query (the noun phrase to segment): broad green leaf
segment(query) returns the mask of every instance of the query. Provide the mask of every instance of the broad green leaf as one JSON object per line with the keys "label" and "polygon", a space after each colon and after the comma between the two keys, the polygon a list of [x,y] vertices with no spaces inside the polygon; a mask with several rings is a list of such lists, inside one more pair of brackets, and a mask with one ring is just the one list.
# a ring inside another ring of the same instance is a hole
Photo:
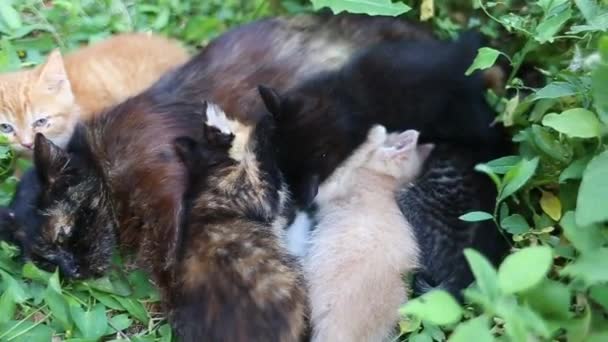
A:
{"label": "broad green leaf", "polygon": [[588,156],[577,160],[573,162],[565,169],[564,169],[560,175],[559,180],[560,183],[564,183],[568,180],[577,180],[582,178],[584,170],[585,170],[591,158],[592,157]]}
{"label": "broad green leaf", "polygon": [[0,296],[0,326],[8,321],[13,319],[16,311],[17,304],[13,296],[13,292],[5,290]]}
{"label": "broad green leaf", "polygon": [[599,136],[601,124],[594,113],[584,108],[574,108],[565,111],[560,114],[552,113],[548,114],[543,118],[542,123],[545,126],[550,127],[559,132],[564,134],[569,137],[574,138],[594,138]]}
{"label": "broad green leaf", "polygon": [[423,331],[416,333],[414,333],[408,337],[408,341],[411,342],[433,342],[433,340],[432,336],[428,334],[423,330]]}
{"label": "broad green leaf", "polygon": [[408,302],[399,310],[402,315],[410,314],[436,325],[444,325],[456,323],[461,319],[462,313],[462,309],[453,297],[448,293],[442,290],[433,290],[425,294]]}
{"label": "broad green leaf", "polygon": [[117,315],[110,318],[109,323],[108,331],[107,334],[110,334],[127,329],[131,326],[133,322],[129,317],[129,316],[125,314],[120,314],[122,315]]}
{"label": "broad green leaf", "polygon": [[93,290],[92,289],[91,294],[91,295],[100,302],[107,307],[114,310],[121,311],[125,311],[125,308],[116,300],[110,295],[109,294]]}
{"label": "broad green leaf", "polygon": [[40,269],[32,263],[29,262],[23,265],[22,274],[24,278],[34,280],[41,283],[46,284],[50,279],[53,274],[49,272],[44,271]]}
{"label": "broad green leaf", "polygon": [[488,47],[484,47],[479,49],[477,55],[474,60],[471,66],[466,70],[465,75],[470,75],[476,70],[483,70],[489,68],[493,66],[501,52],[497,50]]}
{"label": "broad green leaf", "polygon": [[579,227],[575,221],[575,216],[573,212],[570,211],[565,213],[560,223],[560,225],[564,232],[565,237],[569,240],[576,249],[584,253],[592,252],[600,248],[606,241],[600,229],[597,225],[593,225],[585,227]]}
{"label": "broad green leaf", "polygon": [[131,295],[131,290],[127,281],[116,277],[111,281],[109,276],[105,276],[103,277],[84,282],[84,284],[89,286],[94,289],[100,291],[125,297]]}
{"label": "broad green leaf", "polygon": [[542,191],[542,195],[540,201],[540,205],[543,211],[553,220],[558,221],[561,217],[562,206],[560,201],[558,197],[551,192],[547,191]]}
{"label": "broad green leaf", "polygon": [[521,234],[525,233],[529,231],[529,226],[527,222],[524,217],[519,214],[514,214],[509,216],[502,220],[500,224],[502,228],[511,234]]}
{"label": "broad green leaf", "polygon": [[69,308],[73,319],[78,329],[85,338],[98,339],[103,336],[104,336],[108,328],[108,322],[105,311],[104,306],[100,304],[95,305],[91,310],[86,311],[81,308],[81,306],[76,303],[70,303]]}
{"label": "broad green leaf", "polygon": [[66,331],[72,329],[73,325],[70,318],[69,309],[66,301],[62,295],[61,292],[57,292],[54,288],[49,285],[46,290],[44,296],[44,300],[53,314],[53,318],[57,320]]}
{"label": "broad green leaf", "polygon": [[547,279],[545,279],[540,285],[531,289],[523,294],[523,297],[530,306],[537,312],[546,317],[549,317],[555,319],[566,319],[570,317],[569,311],[571,300],[571,293],[567,286],[559,282]]}
{"label": "broad green leaf", "polygon": [[5,1],[0,1],[0,18],[4,24],[10,28],[11,30],[15,30],[22,26],[22,23],[20,15],[9,3]]}
{"label": "broad green leaf", "polygon": [[171,327],[167,324],[163,324],[159,329],[159,330],[161,337],[160,342],[171,342],[172,340],[172,331]]}
{"label": "broad green leaf", "polygon": [[142,303],[134,299],[130,298],[125,298],[117,296],[112,297],[119,302],[130,314],[141,322],[147,325],[149,318],[148,313]]}
{"label": "broad green leaf", "polygon": [[392,0],[311,0],[315,10],[325,7],[329,7],[336,14],[344,11],[354,13],[373,15],[377,15],[396,16],[405,13],[411,9],[411,8],[403,3],[399,2],[394,3]]}
{"label": "broad green leaf", "polygon": [[472,341],[479,342],[490,342],[495,341],[489,327],[489,321],[487,317],[483,316],[480,316],[475,318],[468,321],[462,323],[458,325],[448,340],[448,342],[468,342]]}
{"label": "broad green leaf", "polygon": [[475,222],[489,220],[493,219],[493,215],[489,213],[481,211],[473,211],[475,212],[470,212],[459,217],[460,220],[468,222]]}
{"label": "broad green leaf", "polygon": [[533,247],[528,247],[518,251],[506,257],[500,266],[498,272],[498,279],[499,285],[502,291],[509,294],[516,293],[528,290],[539,284],[545,277],[549,271],[553,262],[551,248],[543,246],[537,246]]}
{"label": "broad green leaf", "polygon": [[463,251],[465,256],[475,277],[476,283],[483,294],[491,300],[499,296],[498,280],[496,271],[490,262],[485,257],[475,250],[467,248]]}
{"label": "broad green leaf", "polygon": [[508,172],[512,168],[516,166],[522,159],[520,156],[506,156],[487,162],[485,165],[489,166],[494,173],[499,174],[504,174]]}
{"label": "broad green leaf", "polygon": [[[605,90],[608,89],[608,64],[603,63],[599,65],[596,69],[592,71],[591,82],[591,89],[594,101],[594,106],[600,118],[604,124],[608,124],[608,95]],[[608,14],[606,17],[608,18]]]}
{"label": "broad green leaf", "polygon": [[503,183],[503,187],[500,192],[499,201],[501,201],[507,198],[516,192],[522,187],[531,179],[535,172],[537,168],[540,159],[536,157],[530,160],[524,159],[519,162],[515,167],[508,171],[504,178]]}
{"label": "broad green leaf", "polygon": [[143,271],[139,270],[135,270],[127,275],[128,280],[131,285],[133,289],[133,297],[139,299],[154,297],[152,298],[158,298],[158,294],[156,289],[151,283],[148,276]]}
{"label": "broad green leaf", "polygon": [[[0,325],[0,335],[4,335],[2,341],[21,342],[50,342],[54,331],[49,327],[41,323],[43,322],[35,323],[27,320],[25,321],[10,321],[4,325]],[[9,332],[5,335],[3,334]]]}
{"label": "broad green leaf", "polygon": [[[586,20],[590,30],[605,31],[608,29],[608,11],[605,7],[600,7],[597,0],[575,0],[576,5]],[[577,32],[576,28],[573,27],[573,31]]]}
{"label": "broad green leaf", "polygon": [[608,169],[608,151],[605,151],[591,160],[584,173],[579,192],[577,201],[576,218],[577,225],[582,226],[586,226],[602,222],[608,220],[608,210],[606,210],[606,203],[608,203],[608,177],[606,177]]}
{"label": "broad green leaf", "polygon": [[564,164],[570,162],[573,155],[573,151],[568,141],[560,140],[558,134],[553,132],[550,128],[548,128],[533,124],[531,127],[533,141],[536,147],[544,153],[552,158],[557,160]]}
{"label": "broad green leaf", "polygon": [[27,293],[23,283],[19,281],[14,278],[9,274],[3,271],[0,271],[0,274],[2,277],[4,285],[4,291],[11,293],[11,297],[16,303],[21,304],[31,297]]}
{"label": "broad green leaf", "polygon": [[592,286],[589,293],[590,294],[590,298],[601,305],[605,309],[603,310],[608,310],[608,285],[605,284],[601,285]]}
{"label": "broad green leaf", "polygon": [[578,89],[573,85],[567,82],[553,82],[538,90],[533,96],[533,100],[546,99],[552,99],[557,98],[574,95],[578,93]]}
{"label": "broad green leaf", "polygon": [[566,266],[560,273],[562,275],[572,277],[580,280],[589,285],[593,285],[608,281],[608,268],[605,267],[606,260],[608,260],[608,248],[600,248],[581,255],[572,263]]}
{"label": "broad green leaf", "polygon": [[542,21],[536,28],[534,38],[542,44],[548,42],[553,42],[555,36],[561,29],[566,22],[571,18],[572,14],[572,10],[568,7],[567,9]]}

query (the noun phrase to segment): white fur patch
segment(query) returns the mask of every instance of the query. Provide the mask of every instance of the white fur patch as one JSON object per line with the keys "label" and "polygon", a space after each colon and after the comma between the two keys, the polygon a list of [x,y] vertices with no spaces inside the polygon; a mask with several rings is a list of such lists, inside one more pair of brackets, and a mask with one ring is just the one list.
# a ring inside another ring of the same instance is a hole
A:
{"label": "white fur patch", "polygon": [[207,116],[207,125],[215,127],[225,134],[234,134],[235,137],[229,152],[231,158],[238,161],[242,160],[245,153],[245,147],[247,144],[253,127],[245,125],[238,121],[227,118],[225,112],[216,104],[209,102],[208,101],[206,114]]}
{"label": "white fur patch", "polygon": [[287,228],[286,241],[287,248],[292,255],[299,257],[303,257],[307,252],[309,243],[310,235],[313,223],[309,216],[306,212],[299,211],[291,225]]}
{"label": "white fur patch", "polygon": [[223,133],[226,134],[230,134],[234,132],[231,129],[229,121],[226,116],[223,110],[217,105],[208,101],[207,106],[206,115],[207,119],[206,121],[207,125],[215,127]]}

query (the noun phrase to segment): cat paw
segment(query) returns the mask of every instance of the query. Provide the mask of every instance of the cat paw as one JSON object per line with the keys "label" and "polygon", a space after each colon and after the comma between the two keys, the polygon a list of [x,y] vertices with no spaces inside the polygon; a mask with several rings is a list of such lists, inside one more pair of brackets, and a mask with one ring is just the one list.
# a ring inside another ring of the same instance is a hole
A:
{"label": "cat paw", "polygon": [[368,134],[368,141],[374,145],[381,145],[385,141],[387,137],[387,133],[386,128],[382,125],[374,125],[370,130]]}

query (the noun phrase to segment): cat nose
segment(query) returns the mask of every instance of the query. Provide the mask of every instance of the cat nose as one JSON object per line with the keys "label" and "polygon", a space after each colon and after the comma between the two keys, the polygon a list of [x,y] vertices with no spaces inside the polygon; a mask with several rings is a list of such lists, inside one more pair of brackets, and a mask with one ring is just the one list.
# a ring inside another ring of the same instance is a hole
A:
{"label": "cat nose", "polygon": [[27,143],[21,143],[22,146],[28,149],[32,149],[33,145],[33,142],[29,142]]}

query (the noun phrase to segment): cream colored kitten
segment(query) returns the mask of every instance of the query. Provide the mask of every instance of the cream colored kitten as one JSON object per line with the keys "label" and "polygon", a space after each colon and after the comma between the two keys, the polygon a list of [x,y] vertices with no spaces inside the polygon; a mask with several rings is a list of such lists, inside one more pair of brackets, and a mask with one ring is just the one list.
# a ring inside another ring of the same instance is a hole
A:
{"label": "cream colored kitten", "polygon": [[403,216],[395,201],[394,192],[401,183],[413,180],[418,175],[425,160],[432,149],[433,145],[417,145],[418,132],[411,130],[398,134],[387,135],[384,126],[376,126],[370,130],[367,140],[320,186],[316,201],[319,207],[317,228],[313,232],[308,253],[305,257],[305,271],[310,288],[311,316],[313,331],[313,341],[343,342],[366,341],[384,341],[390,338],[398,318],[398,309],[406,300],[406,286],[402,278],[403,274],[410,272],[418,266],[419,251],[413,230]]}
{"label": "cream colored kitten", "polygon": [[163,37],[141,33],[116,35],[103,41],[83,48],[62,57],[58,50],[52,52],[45,63],[35,68],[0,74],[0,133],[6,137],[15,151],[23,155],[29,155],[33,147],[34,135],[39,132],[62,148],[67,144],[76,123],[79,119],[86,119],[102,110],[144,90],[170,69],[186,61],[189,57],[187,51],[177,42]]}

